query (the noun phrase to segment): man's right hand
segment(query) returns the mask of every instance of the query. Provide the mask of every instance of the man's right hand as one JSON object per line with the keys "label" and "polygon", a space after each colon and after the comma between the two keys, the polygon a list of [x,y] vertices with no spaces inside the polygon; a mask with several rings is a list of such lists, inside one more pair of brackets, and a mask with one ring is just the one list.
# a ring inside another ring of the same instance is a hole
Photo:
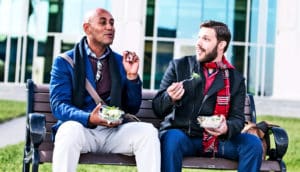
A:
{"label": "man's right hand", "polygon": [[100,117],[99,112],[102,105],[101,104],[100,102],[93,110],[90,115],[89,122],[92,125],[98,125],[110,127],[115,127],[121,124],[121,121],[117,122],[114,122],[110,123],[106,120]]}
{"label": "man's right hand", "polygon": [[167,89],[167,92],[171,99],[173,103],[176,101],[181,99],[184,94],[185,91],[183,87],[183,83],[181,82],[176,82],[172,83]]}

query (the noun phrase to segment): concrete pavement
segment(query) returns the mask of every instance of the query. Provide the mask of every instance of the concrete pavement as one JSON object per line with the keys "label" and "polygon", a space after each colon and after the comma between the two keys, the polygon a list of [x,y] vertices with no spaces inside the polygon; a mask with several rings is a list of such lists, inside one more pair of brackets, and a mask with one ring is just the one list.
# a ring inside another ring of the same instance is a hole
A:
{"label": "concrete pavement", "polygon": [[10,121],[0,124],[0,148],[6,146],[6,145],[15,144],[25,140],[25,130],[26,122],[25,124],[26,119],[25,117],[21,117],[21,118],[14,119]]}
{"label": "concrete pavement", "polygon": [[13,100],[22,101],[26,101],[26,86],[25,84],[21,84],[7,83],[0,83],[0,99]]}
{"label": "concrete pavement", "polygon": [[300,118],[300,101],[287,100],[275,99],[269,98],[265,98],[255,97],[255,103],[257,115],[269,115],[276,116],[289,117],[293,117]]}

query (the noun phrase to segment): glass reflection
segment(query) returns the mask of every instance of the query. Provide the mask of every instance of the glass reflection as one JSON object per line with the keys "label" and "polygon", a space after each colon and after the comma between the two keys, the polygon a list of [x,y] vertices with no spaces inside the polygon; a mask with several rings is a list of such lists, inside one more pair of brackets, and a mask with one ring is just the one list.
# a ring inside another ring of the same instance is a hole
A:
{"label": "glass reflection", "polygon": [[163,76],[163,75],[167,69],[168,66],[170,61],[173,59],[173,55],[174,43],[172,42],[158,42],[157,45],[156,60],[156,64],[155,81],[155,89],[158,89]]}
{"label": "glass reflection", "polygon": [[144,56],[143,73],[143,88],[147,88],[148,89],[150,88],[151,72],[152,62],[151,64],[152,60],[152,41],[146,41],[144,47]]}
{"label": "glass reflection", "polygon": [[158,11],[157,24],[158,22],[157,31],[157,37],[184,38],[196,38],[198,30],[201,22],[207,20],[218,20],[227,23],[229,27],[232,31],[233,26],[235,7],[235,0],[230,0],[222,1],[222,3],[218,0],[175,0],[158,0],[157,9],[158,7]]}

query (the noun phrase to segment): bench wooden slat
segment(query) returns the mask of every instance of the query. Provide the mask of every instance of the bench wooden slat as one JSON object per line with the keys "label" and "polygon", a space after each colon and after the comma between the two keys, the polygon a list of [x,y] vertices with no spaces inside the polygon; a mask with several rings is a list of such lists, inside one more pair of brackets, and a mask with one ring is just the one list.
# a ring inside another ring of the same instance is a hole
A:
{"label": "bench wooden slat", "polygon": [[[43,93],[49,93],[49,84],[34,84],[34,92]],[[31,82],[30,80],[29,82]]]}
{"label": "bench wooden slat", "polygon": [[49,103],[49,99],[50,101],[49,97],[49,93],[47,93],[43,92],[43,93],[38,92],[34,94],[34,98],[35,102],[42,102]]}
{"label": "bench wooden slat", "polygon": [[153,127],[159,128],[160,124],[160,121],[158,121],[155,119],[148,118],[146,119],[146,118],[141,120],[144,122],[148,122],[153,124],[155,126]]}
{"label": "bench wooden slat", "polygon": [[51,112],[50,104],[49,103],[39,102],[35,102],[33,106],[33,110],[36,112]]}
{"label": "bench wooden slat", "polygon": [[140,109],[138,113],[136,115],[137,117],[142,118],[152,118],[157,119],[157,116],[156,118],[152,109]]}
{"label": "bench wooden slat", "polygon": [[51,140],[52,135],[50,131],[49,133],[47,130],[45,138],[43,142],[43,143],[48,142],[52,143],[52,138]]}
{"label": "bench wooden slat", "polygon": [[146,100],[142,100],[142,102],[140,108],[145,109],[152,109],[152,101]]}
{"label": "bench wooden slat", "polygon": [[142,92],[142,99],[148,100],[152,100],[157,92],[158,91],[152,90],[143,89]]}
{"label": "bench wooden slat", "polygon": [[185,157],[183,161],[184,166],[188,168],[197,168],[214,169],[223,169],[232,170],[237,169],[237,161],[230,160],[222,158],[213,158],[195,157]]}
{"label": "bench wooden slat", "polygon": [[[42,143],[39,147],[39,152],[44,151],[53,151],[54,146],[53,142],[49,141],[46,142],[46,141]],[[47,161],[40,161],[43,162],[49,162]]]}
{"label": "bench wooden slat", "polygon": [[[129,156],[118,154],[111,154],[93,153],[88,153],[86,154],[81,154],[79,161],[79,163],[84,164],[97,164],[116,165],[129,165],[133,166],[136,164],[134,156]],[[53,152],[52,151],[42,150],[44,151],[40,151],[40,161],[43,162],[52,162],[52,156]]]}
{"label": "bench wooden slat", "polygon": [[281,169],[278,161],[264,160],[263,160],[260,170],[263,171],[282,171],[279,169]]}
{"label": "bench wooden slat", "polygon": [[52,113],[44,113],[46,118],[46,120],[45,118],[46,122],[48,122],[55,123],[57,120],[53,115]]}
{"label": "bench wooden slat", "polygon": [[52,131],[51,127],[52,129],[52,126],[56,123],[50,122],[46,122],[46,132],[51,132]]}

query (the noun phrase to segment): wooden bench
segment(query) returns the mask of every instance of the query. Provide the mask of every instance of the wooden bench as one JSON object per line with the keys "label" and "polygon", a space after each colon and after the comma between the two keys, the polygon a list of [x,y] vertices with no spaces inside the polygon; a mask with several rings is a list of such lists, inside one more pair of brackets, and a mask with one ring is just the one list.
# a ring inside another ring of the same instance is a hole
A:
{"label": "wooden bench", "polygon": [[[27,80],[27,87],[28,94],[27,111],[26,140],[24,148],[23,172],[29,172],[30,168],[33,171],[37,172],[39,164],[44,162],[48,163],[52,162],[53,146],[51,139],[51,127],[56,121],[51,112],[49,101],[49,85],[43,84],[36,84],[31,80]],[[183,168],[216,169],[237,169],[238,162],[221,158],[190,157],[186,157],[183,161]],[[86,153],[81,155],[80,158],[79,163],[86,164],[99,164],[120,165],[124,165],[128,166],[135,165],[135,161],[134,157],[117,154]],[[143,121],[152,123],[155,127],[159,127],[160,119],[157,118],[152,110],[152,103],[151,101],[157,91],[142,90],[142,104],[140,110],[136,115]],[[286,166],[280,157],[274,160],[264,160],[261,167],[261,171],[286,171]],[[255,122],[256,120],[254,101],[252,96],[248,95],[245,102],[245,114],[247,119],[250,119]],[[284,130],[278,127],[278,130],[284,134],[287,134]]]}

